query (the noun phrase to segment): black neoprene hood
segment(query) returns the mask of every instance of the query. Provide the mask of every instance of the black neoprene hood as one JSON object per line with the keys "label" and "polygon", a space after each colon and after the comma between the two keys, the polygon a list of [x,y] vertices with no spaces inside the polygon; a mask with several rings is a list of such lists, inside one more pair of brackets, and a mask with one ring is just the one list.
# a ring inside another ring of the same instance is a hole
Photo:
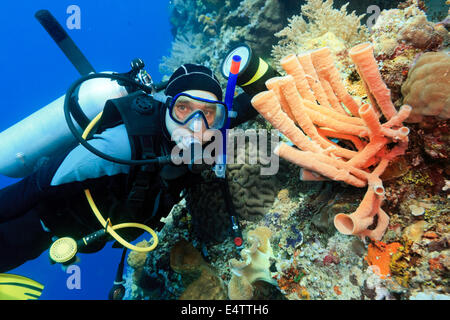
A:
{"label": "black neoprene hood", "polygon": [[173,97],[182,92],[189,90],[201,90],[210,92],[217,96],[218,100],[222,102],[223,94],[222,89],[217,78],[211,70],[205,66],[193,64],[184,64],[175,71],[170,78],[165,91],[165,95]]}

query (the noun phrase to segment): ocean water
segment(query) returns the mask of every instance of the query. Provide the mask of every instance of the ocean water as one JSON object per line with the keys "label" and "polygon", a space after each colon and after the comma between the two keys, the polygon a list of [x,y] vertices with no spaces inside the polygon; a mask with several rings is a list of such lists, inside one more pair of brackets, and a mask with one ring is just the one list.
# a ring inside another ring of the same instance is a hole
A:
{"label": "ocean water", "polygon": [[[26,117],[64,94],[70,85],[79,77],[78,73],[34,17],[35,12],[41,9],[48,9],[63,26],[97,71],[109,71],[124,72],[129,71],[130,61],[138,56],[146,62],[146,69],[156,82],[162,79],[158,69],[162,56],[169,54],[172,37],[170,32],[168,0],[149,1],[145,0],[122,1],[118,0],[94,0],[59,1],[49,0],[24,0],[3,2],[0,11],[0,68],[2,76],[0,83],[0,132]],[[37,259],[26,263],[18,268],[9,272],[29,277],[45,285],[41,299],[106,299],[113,282],[122,251],[118,249],[113,249],[109,243],[103,250],[96,254],[80,255],[81,288],[69,289],[67,283],[71,275],[58,266],[49,263],[47,250]],[[80,29],[68,29],[67,24],[73,12],[66,13],[71,4],[80,7]],[[0,176],[0,189],[19,180]]]}

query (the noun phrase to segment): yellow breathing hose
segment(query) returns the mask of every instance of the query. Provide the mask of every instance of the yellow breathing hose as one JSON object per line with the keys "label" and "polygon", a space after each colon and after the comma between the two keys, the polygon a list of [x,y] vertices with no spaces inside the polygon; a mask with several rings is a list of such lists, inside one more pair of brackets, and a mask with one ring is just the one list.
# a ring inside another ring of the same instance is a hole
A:
{"label": "yellow breathing hose", "polygon": [[[158,237],[154,230],[146,225],[138,223],[123,223],[116,225],[112,225],[110,221],[106,221],[103,217],[95,203],[89,189],[85,189],[84,191],[87,199],[91,208],[101,225],[106,228],[106,231],[119,243],[123,246],[131,250],[139,252],[149,252],[155,249],[158,244]],[[123,228],[137,228],[146,231],[152,235],[153,241],[152,245],[149,247],[138,247],[128,242],[119,235],[115,230],[121,229]],[[89,134],[100,119],[103,113],[101,111],[91,122],[87,127],[83,133],[82,138],[86,139]]]}

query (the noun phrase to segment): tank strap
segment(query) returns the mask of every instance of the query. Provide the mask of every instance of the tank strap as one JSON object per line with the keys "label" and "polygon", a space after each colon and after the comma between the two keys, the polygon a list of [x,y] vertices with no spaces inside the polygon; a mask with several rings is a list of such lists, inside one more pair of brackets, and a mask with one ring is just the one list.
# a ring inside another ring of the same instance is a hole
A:
{"label": "tank strap", "polygon": [[[152,164],[148,165],[133,168],[130,172],[129,179],[131,186],[127,201],[129,206],[136,209],[142,208],[147,197],[147,195],[151,188],[151,184],[155,184],[155,173],[160,169],[158,164]],[[157,136],[134,136],[136,151],[136,157],[143,160],[155,157],[157,154],[156,150],[160,150],[160,138]]]}
{"label": "tank strap", "polygon": [[[152,142],[158,139],[152,139],[161,136],[162,131],[161,124],[161,103],[148,96],[144,92],[140,91],[121,98],[108,100],[105,105],[104,111],[99,123],[97,132],[101,132],[108,128],[115,126],[121,123],[125,124],[132,152],[132,160],[139,159],[141,149],[140,145],[142,141],[141,137],[151,137],[144,140]],[[152,152],[158,152],[159,150],[156,145],[151,145],[145,148],[148,149],[153,148]]]}

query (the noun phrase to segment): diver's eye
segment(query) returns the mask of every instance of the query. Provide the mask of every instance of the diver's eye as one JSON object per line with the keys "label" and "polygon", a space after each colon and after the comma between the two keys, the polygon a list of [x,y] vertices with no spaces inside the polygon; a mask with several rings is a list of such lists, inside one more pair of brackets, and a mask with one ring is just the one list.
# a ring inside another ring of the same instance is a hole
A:
{"label": "diver's eye", "polygon": [[184,105],[177,105],[176,107],[178,111],[179,111],[183,112],[187,110],[187,107]]}

